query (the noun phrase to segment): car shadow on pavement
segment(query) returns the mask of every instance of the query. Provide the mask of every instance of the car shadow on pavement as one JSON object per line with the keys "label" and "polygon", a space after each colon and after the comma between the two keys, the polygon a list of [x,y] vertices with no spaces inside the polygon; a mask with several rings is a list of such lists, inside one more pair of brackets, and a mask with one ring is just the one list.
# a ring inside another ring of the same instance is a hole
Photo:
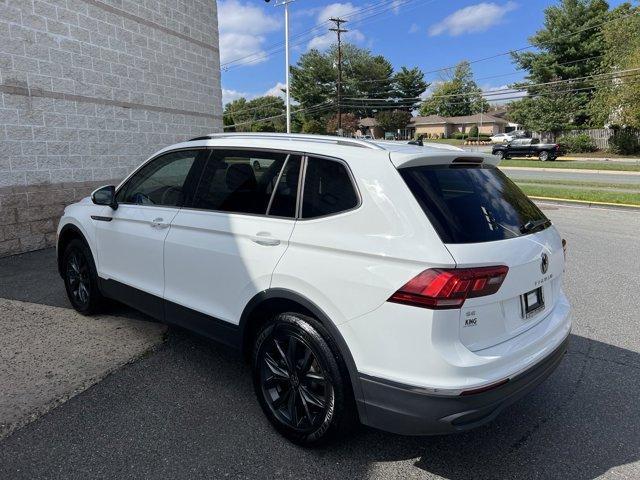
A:
{"label": "car shadow on pavement", "polygon": [[485,427],[457,435],[434,437],[402,437],[364,428],[347,440],[316,450],[305,450],[286,441],[271,429],[253,395],[249,368],[234,352],[178,329],[172,329],[167,343],[157,353],[125,367],[52,412],[0,442],[0,478],[150,478],[237,478],[400,478],[438,476],[451,479],[484,478],[593,478],[639,460],[640,413],[638,409],[640,354],[573,334],[567,356],[556,372],[533,393],[503,412],[495,421]]}

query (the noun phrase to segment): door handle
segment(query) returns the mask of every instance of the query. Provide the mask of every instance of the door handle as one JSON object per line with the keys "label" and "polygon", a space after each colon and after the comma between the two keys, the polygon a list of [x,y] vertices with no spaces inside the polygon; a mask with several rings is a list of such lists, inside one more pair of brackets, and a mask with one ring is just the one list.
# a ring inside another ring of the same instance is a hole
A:
{"label": "door handle", "polygon": [[158,217],[151,221],[151,227],[158,229],[163,229],[169,227],[169,223],[167,223],[163,221],[164,219],[160,217]]}
{"label": "door handle", "polygon": [[258,232],[252,240],[256,243],[263,246],[276,246],[280,244],[280,240],[273,238],[269,232]]}

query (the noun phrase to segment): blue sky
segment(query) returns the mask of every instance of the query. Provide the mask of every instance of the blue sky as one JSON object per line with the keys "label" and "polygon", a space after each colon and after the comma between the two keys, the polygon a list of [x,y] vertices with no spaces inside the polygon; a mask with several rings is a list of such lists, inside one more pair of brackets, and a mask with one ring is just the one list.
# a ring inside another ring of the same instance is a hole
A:
{"label": "blue sky", "polygon": [[[335,15],[349,19],[347,40],[388,58],[396,68],[417,66],[426,72],[454,65],[463,59],[474,60],[526,46],[529,38],[543,24],[545,7],[558,3],[554,0],[463,0],[459,1],[439,0],[379,0],[340,2],[313,0],[295,0],[290,6],[291,63],[295,63],[300,56],[311,47],[326,48],[336,36],[327,31],[326,19]],[[280,94],[279,86],[284,82],[284,51],[281,45],[284,37],[284,8],[259,0],[220,0],[218,4],[222,73],[223,103],[242,96],[249,98],[266,94]],[[517,72],[508,55],[472,64],[477,83],[485,90],[500,88],[523,78],[523,72]],[[426,74],[427,81],[437,81],[443,74],[434,72]],[[624,0],[609,0],[613,7]]]}

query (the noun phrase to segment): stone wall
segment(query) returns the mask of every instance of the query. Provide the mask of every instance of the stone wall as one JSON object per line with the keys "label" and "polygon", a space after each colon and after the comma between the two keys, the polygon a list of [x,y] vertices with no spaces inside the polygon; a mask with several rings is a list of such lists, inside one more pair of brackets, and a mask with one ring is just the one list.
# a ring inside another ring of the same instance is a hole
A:
{"label": "stone wall", "polygon": [[55,242],[55,226],[64,206],[84,196],[97,186],[119,181],[143,160],[164,146],[221,129],[221,98],[216,4],[211,0],[0,0],[0,256],[46,247]]}

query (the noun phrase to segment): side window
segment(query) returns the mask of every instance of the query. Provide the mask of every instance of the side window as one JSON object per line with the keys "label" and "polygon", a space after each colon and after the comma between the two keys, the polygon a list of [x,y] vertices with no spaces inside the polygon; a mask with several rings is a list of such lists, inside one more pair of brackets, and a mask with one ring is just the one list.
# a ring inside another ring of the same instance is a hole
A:
{"label": "side window", "polygon": [[537,139],[532,139],[531,141],[531,145],[535,145],[540,143],[540,139],[539,139],[535,138]]}
{"label": "side window", "polygon": [[287,154],[275,152],[239,150],[214,150],[206,165],[193,202],[193,207],[217,211],[257,214],[265,214],[275,187],[280,172],[287,158]]}
{"label": "side window", "polygon": [[189,173],[201,150],[188,150],[169,153],[151,161],[133,176],[129,180],[119,191],[117,195],[118,202],[123,203],[146,205],[171,206],[182,206],[186,198],[187,193],[185,187]]}
{"label": "side window", "polygon": [[345,166],[339,162],[311,157],[308,161],[305,177],[302,212],[302,218],[314,218],[337,213],[351,209],[357,206],[358,198],[350,176]]}
{"label": "side window", "polygon": [[296,212],[297,196],[301,163],[301,157],[292,155],[288,159],[284,167],[267,215],[283,217],[295,217]]}

